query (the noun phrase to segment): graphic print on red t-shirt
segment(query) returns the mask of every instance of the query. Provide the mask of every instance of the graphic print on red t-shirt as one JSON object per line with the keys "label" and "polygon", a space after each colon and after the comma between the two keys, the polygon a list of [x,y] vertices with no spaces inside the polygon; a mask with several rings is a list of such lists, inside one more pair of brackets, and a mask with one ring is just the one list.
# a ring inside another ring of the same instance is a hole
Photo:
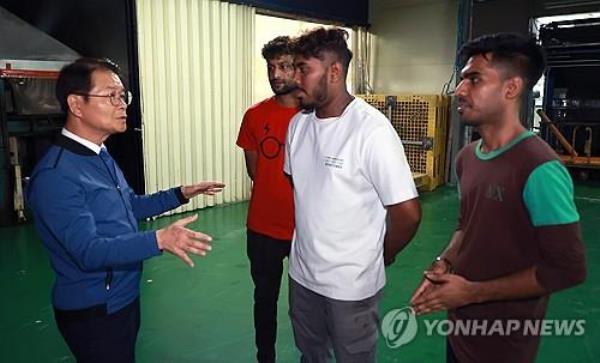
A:
{"label": "graphic print on red t-shirt", "polygon": [[291,240],[294,229],[294,216],[293,193],[289,180],[283,171],[285,139],[289,123],[294,115],[298,112],[298,108],[290,108],[279,105],[274,96],[251,107],[244,116],[237,141],[237,145],[246,150],[257,151],[258,156],[247,221],[247,227],[256,232],[278,239]]}

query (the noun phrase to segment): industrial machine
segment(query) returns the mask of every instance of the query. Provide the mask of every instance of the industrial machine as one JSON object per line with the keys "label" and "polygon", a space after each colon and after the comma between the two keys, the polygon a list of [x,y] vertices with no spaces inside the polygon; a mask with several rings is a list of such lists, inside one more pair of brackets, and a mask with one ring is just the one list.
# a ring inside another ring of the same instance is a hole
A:
{"label": "industrial machine", "polygon": [[65,62],[0,60],[0,212],[0,225],[9,225],[26,219],[24,194],[24,183],[35,163],[50,144],[52,137],[61,126],[64,118],[54,94],[54,88],[58,72]]}
{"label": "industrial machine", "polygon": [[24,194],[26,181],[36,163],[50,145],[54,136],[62,126],[65,117],[55,97],[55,85],[60,69],[66,64],[79,57],[76,52],[4,9],[0,6],[0,33],[2,37],[0,44],[0,226],[12,225],[27,218]]}
{"label": "industrial machine", "polygon": [[539,38],[547,54],[548,66],[546,74],[545,93],[543,111],[538,112],[542,119],[540,127],[541,135],[560,155],[566,166],[577,170],[582,178],[588,178],[590,169],[600,169],[600,18],[585,19],[554,22],[544,25],[540,29]]}
{"label": "industrial machine", "polygon": [[417,187],[423,190],[430,191],[445,183],[446,171],[447,127],[448,129],[450,100],[449,96],[433,95],[420,95],[405,94],[401,95],[358,95],[386,115],[398,133],[404,145],[405,152]]}

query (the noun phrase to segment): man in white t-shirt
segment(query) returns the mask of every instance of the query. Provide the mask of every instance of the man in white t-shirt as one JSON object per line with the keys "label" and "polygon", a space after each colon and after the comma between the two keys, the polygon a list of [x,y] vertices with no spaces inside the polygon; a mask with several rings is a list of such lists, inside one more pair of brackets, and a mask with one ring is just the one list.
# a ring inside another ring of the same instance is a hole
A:
{"label": "man in white t-shirt", "polygon": [[392,263],[397,253],[405,247],[415,234],[421,217],[418,196],[400,139],[389,121],[378,110],[347,92],[346,77],[352,54],[346,44],[347,32],[341,29],[316,28],[295,40],[296,94],[304,111],[292,118],[287,136],[284,171],[291,176],[294,187],[296,226],[289,263],[290,285],[290,312],[296,345],[302,353],[302,362],[329,362],[332,347],[337,362],[375,362],[379,318],[378,305],[385,280],[384,266]]}

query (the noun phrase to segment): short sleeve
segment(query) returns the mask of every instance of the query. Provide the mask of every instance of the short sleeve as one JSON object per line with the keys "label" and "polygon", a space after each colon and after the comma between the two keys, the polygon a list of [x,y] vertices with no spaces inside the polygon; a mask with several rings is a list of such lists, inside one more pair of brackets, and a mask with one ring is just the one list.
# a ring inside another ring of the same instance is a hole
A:
{"label": "short sleeve", "polygon": [[574,223],[579,221],[579,216],[574,201],[574,189],[572,180],[567,170],[558,160],[553,160],[540,165],[529,176],[523,192],[523,198],[531,219],[532,223],[536,227]]}
{"label": "short sleeve", "polygon": [[364,163],[364,169],[366,173],[366,177],[370,180],[378,194],[383,204],[387,206],[397,204],[417,197],[418,193],[413,178],[401,141],[393,128],[382,126],[376,130],[366,139]]}
{"label": "short sleeve", "polygon": [[256,138],[252,131],[253,117],[251,110],[248,110],[244,115],[237,139],[236,144],[243,149],[248,150],[258,150],[258,143]]}
{"label": "short sleeve", "polygon": [[284,173],[288,175],[292,175],[291,160],[291,151],[290,153],[291,147],[291,141],[293,133],[293,126],[295,118],[293,118],[288,127],[288,131],[286,135],[285,150],[284,164],[283,169]]}

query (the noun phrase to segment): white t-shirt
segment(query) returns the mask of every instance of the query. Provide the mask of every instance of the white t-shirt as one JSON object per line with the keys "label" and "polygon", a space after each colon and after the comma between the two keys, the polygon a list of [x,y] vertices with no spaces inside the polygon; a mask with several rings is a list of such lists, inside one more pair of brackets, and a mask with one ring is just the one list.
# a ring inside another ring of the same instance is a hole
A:
{"label": "white t-shirt", "polygon": [[346,108],[341,116],[323,119],[316,117],[315,113],[299,113],[291,120],[287,135],[284,171],[293,178],[296,227],[290,255],[289,274],[297,282],[316,293],[338,300],[357,301],[373,296],[386,284],[383,259],[383,245],[386,228],[386,206],[400,203],[414,198],[418,195],[400,139],[390,123],[383,114],[360,98],[355,98]]}

